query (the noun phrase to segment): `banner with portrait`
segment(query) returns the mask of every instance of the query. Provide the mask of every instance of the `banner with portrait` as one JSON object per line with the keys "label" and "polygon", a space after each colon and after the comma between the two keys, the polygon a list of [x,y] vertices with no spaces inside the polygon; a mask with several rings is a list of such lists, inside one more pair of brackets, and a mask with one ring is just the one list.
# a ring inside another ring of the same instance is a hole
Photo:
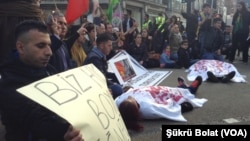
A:
{"label": "banner with portrait", "polygon": [[173,72],[171,71],[163,70],[165,71],[157,70],[149,70],[145,68],[139,63],[131,56],[124,50],[121,50],[121,51],[109,60],[108,59],[109,71],[115,73],[116,76],[119,81],[120,84],[124,85],[128,85],[133,87],[146,86],[154,86],[159,84]]}

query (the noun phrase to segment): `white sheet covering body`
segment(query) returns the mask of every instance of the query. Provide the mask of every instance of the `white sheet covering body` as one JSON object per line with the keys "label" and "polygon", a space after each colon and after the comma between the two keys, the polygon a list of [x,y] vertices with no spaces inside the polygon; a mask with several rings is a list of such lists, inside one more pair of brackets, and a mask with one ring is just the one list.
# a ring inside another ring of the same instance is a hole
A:
{"label": "white sheet covering body", "polygon": [[215,60],[200,60],[194,64],[191,66],[190,66],[188,70],[185,70],[188,72],[187,77],[188,80],[191,81],[195,80],[195,78],[199,75],[202,77],[203,81],[206,81],[208,77],[207,74],[208,71],[211,71],[215,76],[220,77],[225,75],[231,72],[231,71],[235,71],[236,73],[234,77],[232,79],[233,82],[246,82],[246,80],[244,78],[238,71],[234,65],[226,62]]}
{"label": "white sheet covering body", "polygon": [[195,98],[195,96],[189,92],[189,90],[181,88],[176,88],[164,86],[143,86],[137,88],[131,89],[125,93],[115,99],[115,101],[118,107],[122,101],[126,99],[130,96],[134,97],[140,106],[140,111],[142,115],[142,118],[147,119],[155,119],[164,118],[176,121],[184,122],[187,121],[183,116],[181,112],[181,108],[180,104],[184,102],[185,101],[189,102],[195,107],[202,107],[203,105],[207,100],[208,99],[200,98],[202,99]]}

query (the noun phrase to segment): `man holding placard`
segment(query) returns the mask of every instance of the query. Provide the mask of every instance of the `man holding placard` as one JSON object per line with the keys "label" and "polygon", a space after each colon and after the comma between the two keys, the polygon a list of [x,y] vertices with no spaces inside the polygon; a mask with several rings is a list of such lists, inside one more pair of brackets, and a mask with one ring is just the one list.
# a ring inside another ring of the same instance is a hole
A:
{"label": "man holding placard", "polygon": [[18,140],[27,141],[39,140],[56,141],[64,140],[71,141],[83,141],[83,140],[79,131],[75,129],[65,120],[46,108],[28,98],[16,91],[19,88],[41,79],[56,73],[55,71],[48,63],[51,56],[52,52],[50,47],[51,43],[47,27],[44,23],[37,21],[29,20],[21,23],[17,26],[15,32],[16,46],[16,50],[0,67],[0,73],[1,77],[0,82],[0,109],[3,123],[6,128],[6,141],[14,141]]}

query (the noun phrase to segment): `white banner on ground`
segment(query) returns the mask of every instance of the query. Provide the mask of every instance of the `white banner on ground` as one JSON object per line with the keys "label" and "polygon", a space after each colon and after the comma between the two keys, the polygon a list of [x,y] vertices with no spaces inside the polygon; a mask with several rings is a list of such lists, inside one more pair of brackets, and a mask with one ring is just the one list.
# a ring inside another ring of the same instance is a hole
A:
{"label": "white banner on ground", "polygon": [[102,73],[97,69],[94,65],[90,64],[51,76],[38,81],[18,89],[17,91],[47,108],[54,112],[65,119],[70,123],[76,128],[80,130],[84,137],[84,141],[101,141],[105,140],[120,141],[129,141],[131,140],[127,130],[117,107],[107,87],[106,80]]}
{"label": "white banner on ground", "polygon": [[118,79],[120,84],[125,85],[134,86],[132,87],[147,86],[154,86],[159,84],[160,83],[168,76],[173,72],[171,71],[166,71],[168,70],[160,71],[152,70],[148,70],[138,63],[133,57],[129,55],[126,51],[122,50],[112,58],[108,61],[109,69],[108,71],[111,72],[115,73],[115,74]]}

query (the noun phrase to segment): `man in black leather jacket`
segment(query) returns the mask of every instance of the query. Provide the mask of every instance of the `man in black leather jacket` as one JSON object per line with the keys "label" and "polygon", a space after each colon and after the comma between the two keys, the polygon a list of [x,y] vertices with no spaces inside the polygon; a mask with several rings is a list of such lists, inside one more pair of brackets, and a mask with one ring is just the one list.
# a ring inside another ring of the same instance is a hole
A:
{"label": "man in black leather jacket", "polygon": [[[201,45],[203,48],[203,53],[201,57],[201,59],[213,59],[221,61],[224,61],[224,58],[222,54],[221,53],[221,49],[224,43],[224,38],[222,30],[220,29],[221,27],[221,23],[222,23],[221,19],[216,18],[212,20],[208,20],[204,22],[203,26],[201,26],[201,29],[203,29],[205,39],[204,42],[201,43]],[[211,27],[211,23],[212,21],[212,25]]]}
{"label": "man in black leather jacket", "polygon": [[5,125],[6,131],[6,136],[5,134],[6,141],[35,141],[40,140],[53,141],[74,140],[82,141],[82,139],[79,131],[75,129],[66,121],[62,118],[56,115],[56,114],[21,94],[16,91],[17,89],[55,73],[54,69],[48,64],[50,58],[52,54],[50,46],[51,43],[47,27],[44,23],[32,20],[28,20],[21,23],[17,26],[15,31],[16,39],[16,52],[11,55],[0,67],[0,73],[1,77],[0,82],[0,110],[3,124]]}

